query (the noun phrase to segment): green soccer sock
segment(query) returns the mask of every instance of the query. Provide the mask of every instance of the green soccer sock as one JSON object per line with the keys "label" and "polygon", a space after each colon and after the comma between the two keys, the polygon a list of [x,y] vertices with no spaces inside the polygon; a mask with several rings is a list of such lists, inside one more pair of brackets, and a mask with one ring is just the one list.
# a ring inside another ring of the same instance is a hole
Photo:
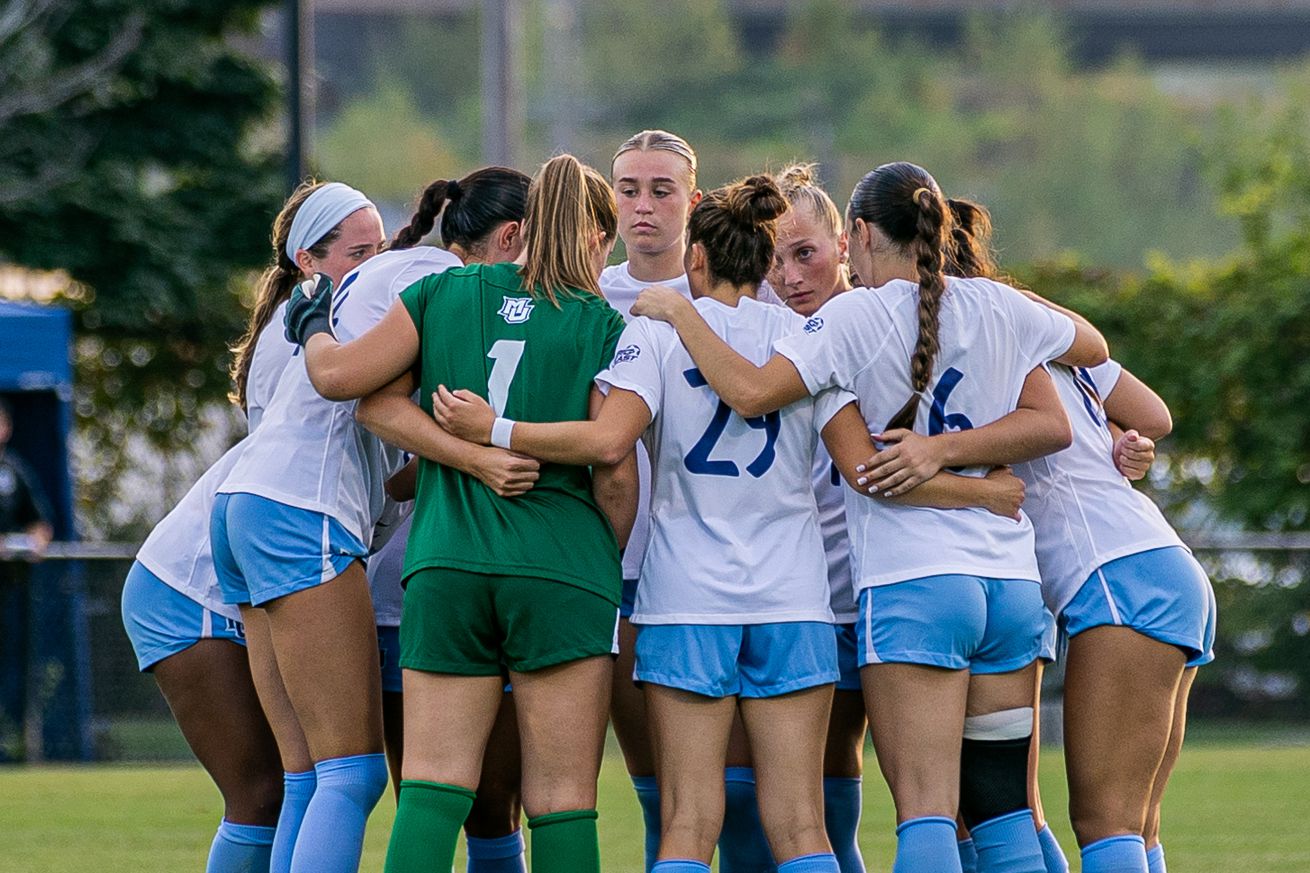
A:
{"label": "green soccer sock", "polygon": [[528,826],[532,833],[531,873],[600,873],[600,867],[596,809],[587,809],[552,813],[529,819]]}
{"label": "green soccer sock", "polygon": [[402,780],[399,801],[386,858],[385,873],[429,873],[433,870],[451,870],[461,828],[471,809],[475,795],[473,790],[450,785],[414,780]]}

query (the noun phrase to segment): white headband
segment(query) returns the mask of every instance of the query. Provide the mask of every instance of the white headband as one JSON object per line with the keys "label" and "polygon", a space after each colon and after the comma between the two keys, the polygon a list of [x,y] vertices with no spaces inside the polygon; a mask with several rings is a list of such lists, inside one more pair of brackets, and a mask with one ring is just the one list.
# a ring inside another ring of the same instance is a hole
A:
{"label": "white headband", "polygon": [[305,199],[293,220],[286,245],[286,254],[294,262],[297,251],[309,248],[315,244],[353,212],[374,205],[364,194],[346,184],[333,182],[323,185]]}

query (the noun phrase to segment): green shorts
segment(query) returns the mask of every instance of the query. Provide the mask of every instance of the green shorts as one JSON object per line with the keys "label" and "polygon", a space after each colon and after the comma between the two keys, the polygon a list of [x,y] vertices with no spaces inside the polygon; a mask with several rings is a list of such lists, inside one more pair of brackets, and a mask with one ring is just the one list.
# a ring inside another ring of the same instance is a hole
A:
{"label": "green shorts", "polygon": [[401,668],[467,676],[505,675],[507,671],[529,672],[588,657],[612,654],[616,651],[617,607],[601,596],[569,584],[532,577],[492,575],[445,568],[430,568],[417,571],[407,580],[401,628]]}

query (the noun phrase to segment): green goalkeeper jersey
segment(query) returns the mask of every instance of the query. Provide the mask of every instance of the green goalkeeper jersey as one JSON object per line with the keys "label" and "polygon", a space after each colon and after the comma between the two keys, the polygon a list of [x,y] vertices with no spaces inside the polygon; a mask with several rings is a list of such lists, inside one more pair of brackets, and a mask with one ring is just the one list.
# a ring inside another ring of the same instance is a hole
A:
{"label": "green goalkeeper jersey", "polygon": [[[403,291],[401,298],[420,336],[420,405],[431,415],[431,396],[438,386],[469,389],[488,399],[498,416],[521,421],[546,422],[587,420],[593,377],[609,364],[625,321],[601,298],[584,291],[558,294],[558,309],[545,297],[534,298],[522,287],[518,267],[510,263],[454,268],[426,278]],[[420,459],[416,506],[405,559],[405,578],[424,568],[441,567],[475,572],[538,577],[575,585],[619,603],[621,572],[616,538],[608,521],[593,498],[589,468],[543,463],[537,484],[525,495],[503,499],[475,478],[453,468]]]}

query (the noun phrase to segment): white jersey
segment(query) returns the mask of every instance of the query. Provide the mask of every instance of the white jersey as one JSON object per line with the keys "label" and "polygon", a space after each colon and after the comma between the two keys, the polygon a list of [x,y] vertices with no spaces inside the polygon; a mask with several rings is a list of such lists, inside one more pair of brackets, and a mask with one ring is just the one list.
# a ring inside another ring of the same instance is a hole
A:
{"label": "white jersey", "polygon": [[[649,536],[651,462],[644,443],[639,443],[636,448],[638,467],[639,491],[637,513],[623,556],[622,568],[624,580],[638,579]],[[641,291],[654,285],[663,285],[674,289],[691,299],[688,280],[685,274],[669,280],[657,282],[646,282],[632,278],[627,261],[607,268],[601,273],[600,282],[603,297],[628,321],[632,320],[631,309]]]}
{"label": "white jersey", "polygon": [[[163,582],[211,611],[232,619],[240,620],[239,608],[223,602],[213,564],[210,542],[210,519],[217,489],[236,464],[248,441],[249,436],[229,450],[203,474],[174,508],[157,524],[138,551],[137,560]],[[260,400],[272,394],[287,362],[298,347],[286,340],[281,331],[282,307],[257,340],[247,384],[248,420],[252,431],[259,423]]]}
{"label": "white jersey", "polygon": [[268,405],[285,368],[299,347],[285,339],[284,330],[286,301],[276,308],[269,322],[260,333],[257,339],[246,386],[246,409],[249,433],[258,426],[264,410]]}
{"label": "white jersey", "polygon": [[830,606],[836,624],[849,624],[858,620],[858,605],[852,578],[850,540],[846,521],[845,498],[846,486],[821,439],[816,447],[812,475],[812,481],[827,564],[830,595]]}
{"label": "white jersey", "polygon": [[401,621],[403,598],[402,580],[404,555],[413,517],[413,501],[397,502],[388,498],[383,514],[376,526],[373,546],[374,550],[367,563],[367,574],[372,597],[376,625],[382,627],[397,627]]}
{"label": "white jersey", "polygon": [[[810,479],[819,431],[853,396],[831,391],[758,418],[741,419],[713,393],[671,326],[638,317],[621,336],[612,366],[596,377],[603,390],[618,387],[638,393],[650,409],[653,419],[643,438],[653,460],[650,540],[642,566],[632,622],[639,624],[753,624],[796,621],[832,621],[822,541]],[[742,355],[762,364],[775,340],[800,327],[804,320],[787,310],[744,298],[734,307],[703,297],[693,303],[717,334]]]}
{"label": "white jersey", "polygon": [[[919,395],[915,431],[932,434],[993,423],[1015,409],[1025,379],[1034,368],[1068,351],[1076,331],[1070,318],[1031,301],[1009,287],[988,280],[951,278],[941,301],[939,328],[940,347],[929,389]],[[902,506],[848,490],[845,497],[856,589],[945,574],[966,574],[992,578],[1039,580],[1031,521],[1004,519],[980,508],[945,510]],[[855,392],[870,432],[881,432],[912,395],[909,366],[918,333],[918,285],[897,279],[876,290],[861,288],[836,296],[806,322],[804,332],[777,341],[775,349],[794,363],[811,394],[836,386]],[[965,471],[981,477],[985,469]]]}
{"label": "white jersey", "polygon": [[[375,523],[384,509],[386,480],[403,466],[402,452],[385,445],[353,420],[357,401],[335,402],[322,398],[311,383],[302,355],[298,354],[289,362],[248,448],[219,490],[224,493],[248,493],[333,517],[364,545],[370,544]],[[429,275],[463,263],[454,254],[432,247],[418,247],[379,254],[346,276],[334,294],[332,317],[335,334],[343,343],[358,337],[380,321],[405,288]]]}
{"label": "white jersey", "polygon": [[1058,615],[1096,568],[1108,562],[1146,550],[1184,544],[1151,500],[1135,489],[1116,469],[1112,456],[1114,440],[1108,426],[1101,399],[1112,393],[1123,369],[1117,362],[1109,361],[1092,369],[1051,366],[1051,374],[1071,421],[1074,437],[1070,448],[1014,467],[1027,486],[1024,508],[1033,520],[1043,592],[1049,609]]}

